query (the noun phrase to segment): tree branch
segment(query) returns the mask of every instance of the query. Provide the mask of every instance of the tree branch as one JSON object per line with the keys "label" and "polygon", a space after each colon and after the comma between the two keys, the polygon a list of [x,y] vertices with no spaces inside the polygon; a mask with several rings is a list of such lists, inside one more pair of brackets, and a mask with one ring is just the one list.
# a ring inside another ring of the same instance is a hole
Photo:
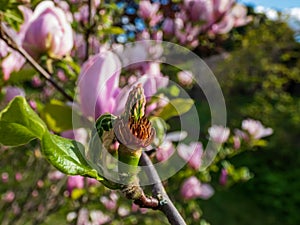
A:
{"label": "tree branch", "polygon": [[19,53],[30,63],[33,68],[41,74],[41,76],[54,86],[66,99],[73,102],[73,97],[67,94],[62,87],[60,87],[48,72],[42,67],[26,52],[24,48],[17,44],[13,37],[10,36],[8,31],[6,27],[0,19],[0,38],[4,41],[5,41],[7,45]]}
{"label": "tree branch", "polygon": [[170,199],[164,188],[159,176],[150,159],[147,154],[143,152],[143,153],[140,160],[141,165],[146,166],[149,168],[146,170],[149,180],[154,183],[152,191],[154,196],[156,196],[161,195],[163,200],[167,203],[160,206],[159,206],[158,210],[159,210],[165,214],[168,219],[171,225],[186,225],[186,223]]}

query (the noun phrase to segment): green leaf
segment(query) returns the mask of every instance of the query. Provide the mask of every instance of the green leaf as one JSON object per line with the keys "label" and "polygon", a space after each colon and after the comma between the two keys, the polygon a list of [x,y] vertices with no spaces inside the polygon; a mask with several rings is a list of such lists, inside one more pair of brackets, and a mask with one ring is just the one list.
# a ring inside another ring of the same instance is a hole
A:
{"label": "green leaf", "polygon": [[[46,123],[49,128],[55,132],[59,133],[63,131],[74,129],[81,127],[83,127],[87,120],[86,120],[78,114],[76,112],[72,113],[72,109],[71,107],[66,105],[62,102],[55,100],[54,100],[45,106],[41,113],[41,116]],[[76,127],[73,126],[73,121],[78,121],[78,123],[75,123]]]}
{"label": "green leaf", "polygon": [[0,120],[1,124],[0,135],[1,136],[0,141],[2,144],[15,146],[28,143],[31,139],[37,138],[41,139],[46,130],[46,126],[42,120],[38,116],[31,108],[23,97],[17,96],[10,102],[6,108],[1,111],[0,116]]}
{"label": "green leaf", "polygon": [[87,160],[84,151],[84,146],[78,142],[55,135],[46,132],[43,137],[41,141],[42,151],[48,161],[59,170],[69,175],[80,175],[94,178],[100,181],[103,178],[99,176],[97,172],[91,165]]}
{"label": "green leaf", "polygon": [[181,115],[189,111],[193,105],[194,103],[195,102],[191,99],[188,99],[178,98],[170,101],[156,116],[160,117],[165,120],[166,120],[172,117]]}
{"label": "green leaf", "polygon": [[36,138],[36,134],[35,136],[30,130],[23,126],[19,124],[2,121],[0,121],[0,143],[7,146],[17,146],[25,144],[32,140]]}

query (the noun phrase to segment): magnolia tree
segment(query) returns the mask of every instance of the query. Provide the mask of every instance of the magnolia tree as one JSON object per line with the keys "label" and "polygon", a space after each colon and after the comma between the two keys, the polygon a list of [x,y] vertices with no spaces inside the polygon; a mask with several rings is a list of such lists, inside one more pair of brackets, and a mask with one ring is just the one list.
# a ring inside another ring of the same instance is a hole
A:
{"label": "magnolia tree", "polygon": [[[267,144],[263,138],[272,134],[272,129],[264,127],[260,122],[249,118],[241,122],[241,128],[232,129],[226,128],[226,112],[225,101],[217,81],[205,63],[190,50],[205,46],[212,49],[222,45],[217,39],[226,39],[228,33],[236,27],[243,26],[251,21],[246,8],[232,0],[143,1],[118,1],[111,3],[96,1],[23,1],[5,0],[0,7],[1,31],[0,36],[1,90],[0,137],[2,162],[16,157],[20,149],[28,153],[31,163],[23,164],[24,168],[6,166],[1,175],[4,186],[1,206],[3,224],[32,222],[40,223],[57,213],[51,221],[66,221],[71,224],[116,224],[122,220],[129,224],[136,223],[141,219],[147,224],[147,216],[159,211],[156,218],[159,224],[167,221],[171,224],[193,224],[200,220],[205,225],[198,199],[208,200],[219,186],[229,186],[236,182],[249,180],[253,176],[246,167],[237,168],[230,163],[230,158],[246,150],[254,150]],[[200,114],[194,104],[201,100],[207,102],[210,108],[209,127],[200,127]],[[39,178],[30,182],[27,192],[28,197],[23,197],[13,184],[25,183],[33,171]],[[193,86],[206,97],[200,99],[201,94],[191,97],[190,91]],[[42,163],[45,158],[50,164]]]}

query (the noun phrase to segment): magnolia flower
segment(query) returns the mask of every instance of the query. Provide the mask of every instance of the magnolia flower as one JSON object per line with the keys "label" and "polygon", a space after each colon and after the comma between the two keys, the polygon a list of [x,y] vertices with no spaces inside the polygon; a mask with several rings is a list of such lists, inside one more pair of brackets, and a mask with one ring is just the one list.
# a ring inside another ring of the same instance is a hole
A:
{"label": "magnolia flower", "polygon": [[233,138],[233,145],[234,149],[239,149],[241,145],[241,138],[239,136],[235,135]]}
{"label": "magnolia flower", "polygon": [[[109,216],[104,214],[102,211],[98,210],[91,210],[90,212],[91,224],[93,225],[97,225],[106,224],[109,220],[110,222],[110,218]],[[87,220],[81,225],[86,225],[88,220]],[[78,222],[77,223],[78,225]]]}
{"label": "magnolia flower", "polygon": [[25,59],[18,52],[14,51],[11,53],[10,53],[8,57],[7,57],[3,60],[1,65],[4,77],[4,80],[8,80],[10,76],[11,73],[15,71],[19,71],[23,66],[25,62]]}
{"label": "magnolia flower", "polygon": [[12,202],[15,198],[15,193],[12,191],[7,191],[2,197],[2,199],[3,201],[8,203]]}
{"label": "magnolia flower", "polygon": [[259,139],[270,135],[273,133],[273,129],[271,128],[265,128],[260,121],[255,120],[251,119],[247,119],[243,121],[242,122],[242,129],[247,131],[251,136],[251,137],[255,139]]}
{"label": "magnolia flower", "polygon": [[188,145],[184,144],[180,144],[177,146],[177,150],[180,157],[182,157],[187,163],[188,161],[189,166],[196,170],[199,170],[202,160],[201,162],[202,153],[203,155],[203,150],[202,143],[198,142],[193,142]]}
{"label": "magnolia flower", "polygon": [[203,184],[194,176],[191,177],[185,180],[181,188],[181,193],[182,197],[186,200],[197,198],[207,199],[211,197],[214,193],[214,191],[212,187],[208,184]]}
{"label": "magnolia flower", "polygon": [[231,15],[234,19],[234,27],[237,27],[245,25],[251,21],[253,17],[247,16],[247,8],[244,6],[240,4],[235,4],[230,13]]}
{"label": "magnolia flower", "polygon": [[113,53],[108,51],[103,52],[98,54],[90,57],[88,61],[84,63],[78,81],[80,104],[81,109],[84,115],[94,117],[96,120],[99,116],[104,113],[114,113],[117,106],[116,98],[119,92],[119,85],[120,71],[121,65],[119,60],[117,56]]}
{"label": "magnolia flower", "polygon": [[140,211],[140,213],[145,214],[148,212],[148,208],[141,208],[137,205],[133,203],[132,204],[132,209],[131,207],[132,212],[135,212]]}
{"label": "magnolia flower", "polygon": [[174,23],[173,19],[169,18],[165,18],[163,23],[162,25],[162,29],[165,34],[169,35],[173,34],[174,30]]}
{"label": "magnolia flower", "polygon": [[68,176],[67,185],[67,189],[70,196],[72,192],[75,189],[80,189],[84,188],[84,177],[79,175],[75,175],[77,176]]}
{"label": "magnolia flower", "polygon": [[[2,56],[5,57],[2,62],[1,65],[4,77],[4,80],[8,80],[10,76],[10,74],[14,71],[18,71],[21,69],[25,62],[25,60],[22,55],[15,51],[9,48],[6,44],[2,42],[0,51]],[[20,27],[20,29],[18,33],[17,33],[13,30],[6,27],[5,29],[18,45],[22,45],[21,44],[24,38],[24,36],[30,22],[30,20],[32,16],[32,11],[29,9],[23,6],[18,6],[19,10],[23,13],[24,22]]]}
{"label": "magnolia flower", "polygon": [[77,225],[84,225],[89,224],[89,213],[88,209],[84,208],[81,208],[78,213],[77,221]]}
{"label": "magnolia flower", "polygon": [[100,202],[104,205],[107,210],[111,210],[116,209],[117,205],[117,201],[119,197],[115,192],[111,192],[109,196],[110,197],[104,196],[100,197]]}
{"label": "magnolia flower", "polygon": [[0,39],[0,58],[3,58],[7,56],[9,52],[9,48],[6,43],[5,41],[4,43],[4,41]]}
{"label": "magnolia flower", "polygon": [[23,179],[23,177],[22,173],[18,172],[15,174],[15,180],[19,182]]}
{"label": "magnolia flower", "polygon": [[228,173],[226,169],[224,168],[222,168],[221,173],[219,179],[219,183],[224,186],[225,185],[226,185],[228,177]]}
{"label": "magnolia flower", "polygon": [[208,7],[208,4],[211,4],[211,1],[203,0],[184,0],[184,6],[186,10],[188,15],[192,21],[199,21],[200,17],[204,12],[205,14]]}
{"label": "magnolia flower", "polygon": [[66,15],[63,10],[55,6],[52,1],[42,1],[35,9],[25,33],[23,41],[23,46],[27,52],[29,52],[34,58],[38,58],[42,54],[46,53],[52,56],[57,57],[61,57],[69,53],[73,46],[73,34],[72,29],[70,24],[67,20]]}
{"label": "magnolia flower", "polygon": [[62,179],[65,175],[65,174],[57,170],[53,171],[52,171],[48,173],[48,179],[53,182],[53,181],[57,181]]}
{"label": "magnolia flower", "polygon": [[218,144],[222,144],[227,141],[230,133],[230,131],[229,129],[222,126],[213,125],[213,126],[208,129],[208,132],[210,137],[212,141],[218,143]]}
{"label": "magnolia flower", "polygon": [[151,26],[155,26],[162,18],[163,17],[162,14],[158,13],[158,12],[160,5],[159,3],[151,3],[150,1],[146,0],[141,0],[139,4],[138,15],[144,19],[149,20],[149,25]]}
{"label": "magnolia flower", "polygon": [[186,138],[187,134],[188,133],[183,131],[181,132],[172,132],[167,134],[162,144],[159,145],[156,150],[156,157],[158,161],[165,161],[169,159],[175,151],[175,150],[174,146],[172,142],[177,142],[182,140]]}
{"label": "magnolia flower", "polygon": [[193,82],[193,75],[191,71],[180,71],[177,75],[179,81],[181,85],[188,86],[192,84]]}
{"label": "magnolia flower", "polygon": [[158,147],[156,151],[156,157],[158,161],[162,162],[168,160],[172,155],[175,151],[175,149],[172,142],[168,141],[166,141]]}
{"label": "magnolia flower", "polygon": [[3,183],[7,183],[9,179],[9,174],[7,172],[3,172],[1,175],[1,180]]}
{"label": "magnolia flower", "polygon": [[7,86],[6,88],[5,86],[5,97],[4,101],[5,103],[9,103],[14,97],[19,96],[23,96],[24,98],[25,94],[25,93],[23,89],[16,87],[11,86]]}

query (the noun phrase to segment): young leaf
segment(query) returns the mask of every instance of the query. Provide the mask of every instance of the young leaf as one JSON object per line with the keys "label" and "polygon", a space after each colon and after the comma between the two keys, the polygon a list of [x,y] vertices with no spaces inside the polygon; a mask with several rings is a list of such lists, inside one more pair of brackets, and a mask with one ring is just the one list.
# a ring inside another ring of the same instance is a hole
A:
{"label": "young leaf", "polygon": [[181,115],[189,111],[193,105],[194,103],[194,101],[190,99],[177,98],[170,101],[156,116],[157,116],[165,120],[166,120],[172,117]]}
{"label": "young leaf", "polygon": [[102,179],[94,168],[92,168],[91,164],[88,162],[84,153],[84,146],[78,142],[58,136],[46,132],[43,137],[41,141],[42,151],[47,160],[49,160],[51,164],[64,173],[71,175],[80,175],[94,178],[100,181]]}
{"label": "young leaf", "polygon": [[0,120],[1,124],[0,129],[0,143],[7,145],[15,146],[28,143],[30,141],[35,138],[41,139],[46,130],[46,126],[42,120],[38,116],[31,108],[23,97],[17,96],[10,102],[6,108],[1,111],[0,116]]}

